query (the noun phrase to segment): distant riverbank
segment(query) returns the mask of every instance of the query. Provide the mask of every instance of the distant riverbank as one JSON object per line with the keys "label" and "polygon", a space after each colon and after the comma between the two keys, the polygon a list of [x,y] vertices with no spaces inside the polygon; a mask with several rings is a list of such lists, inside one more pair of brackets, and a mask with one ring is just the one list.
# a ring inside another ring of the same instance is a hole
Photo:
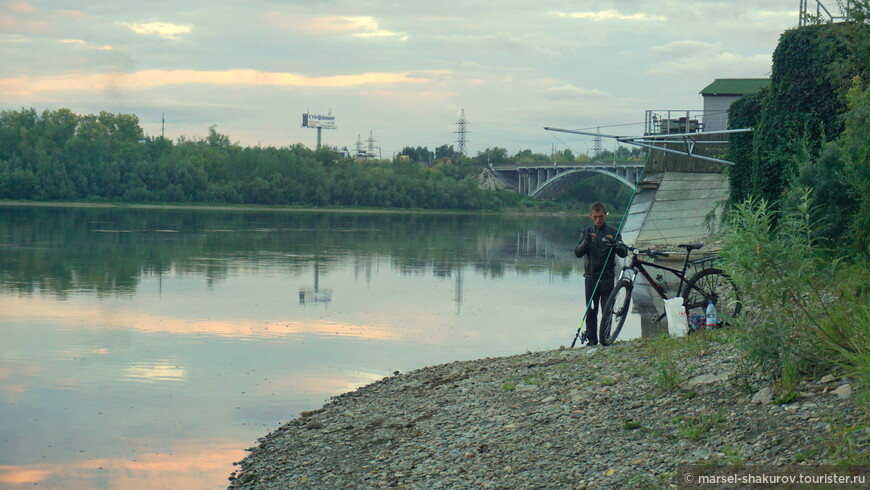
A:
{"label": "distant riverbank", "polygon": [[799,396],[785,404],[771,403],[769,379],[743,370],[726,331],[704,338],[699,335],[683,339],[633,340],[605,348],[560,349],[498,358],[446,364],[395,375],[337,397],[318,410],[306,412],[260,440],[230,478],[232,488],[655,488],[683,482],[682,465],[826,465],[843,456],[837,434],[859,421],[848,378],[827,376],[818,381],[802,381]]}
{"label": "distant riverbank", "polygon": [[[447,209],[441,210],[423,209],[387,208],[335,207],[315,207],[305,206],[301,207],[287,206],[208,204],[138,204],[116,203],[80,202],[24,201],[0,201],[0,206],[27,206],[85,208],[151,209],[174,209],[199,210],[301,212],[378,213],[401,214],[413,213],[428,214],[497,214],[524,216],[569,216],[580,215],[585,217],[589,211],[584,209],[575,211],[563,210],[513,208],[501,210],[459,210]],[[609,216],[611,220],[620,220],[622,215],[617,212],[611,212]]]}

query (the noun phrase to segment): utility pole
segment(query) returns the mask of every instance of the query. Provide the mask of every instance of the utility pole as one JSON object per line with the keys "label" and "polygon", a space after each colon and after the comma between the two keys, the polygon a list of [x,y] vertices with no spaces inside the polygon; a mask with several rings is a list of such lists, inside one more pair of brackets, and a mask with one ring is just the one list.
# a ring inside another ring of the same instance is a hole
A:
{"label": "utility pole", "polygon": [[162,113],[161,132],[161,138],[165,138],[165,113]]}

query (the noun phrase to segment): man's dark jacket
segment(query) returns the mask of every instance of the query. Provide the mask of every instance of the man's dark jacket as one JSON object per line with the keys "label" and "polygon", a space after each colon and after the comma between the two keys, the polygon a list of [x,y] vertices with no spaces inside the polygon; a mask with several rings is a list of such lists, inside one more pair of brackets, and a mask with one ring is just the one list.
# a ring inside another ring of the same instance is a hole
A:
{"label": "man's dark jacket", "polygon": [[[611,280],[615,277],[616,261],[616,255],[624,258],[627,254],[627,250],[624,245],[611,246],[602,241],[608,235],[615,238],[616,242],[621,244],[621,236],[616,229],[605,223],[601,229],[597,229],[594,225],[582,230],[578,244],[575,248],[575,255],[579,258],[586,256],[584,278],[597,280],[607,260],[607,266],[602,277]],[[596,235],[595,240],[590,239],[592,234]],[[606,260],[609,254],[610,258]]]}

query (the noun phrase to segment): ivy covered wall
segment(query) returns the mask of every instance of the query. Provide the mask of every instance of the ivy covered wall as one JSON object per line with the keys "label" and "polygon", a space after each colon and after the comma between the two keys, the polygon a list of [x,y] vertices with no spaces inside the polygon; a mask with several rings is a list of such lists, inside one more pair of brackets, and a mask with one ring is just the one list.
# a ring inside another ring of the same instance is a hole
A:
{"label": "ivy covered wall", "polygon": [[729,111],[729,128],[755,127],[753,135],[732,135],[728,158],[737,164],[730,170],[731,201],[738,202],[753,194],[775,203],[780,201],[793,179],[801,162],[816,158],[825,142],[837,139],[844,129],[844,115],[848,109],[847,94],[856,76],[866,85],[870,78],[870,26],[862,21],[804,26],[784,32],[773,55],[770,90],[742,98],[733,104]]}

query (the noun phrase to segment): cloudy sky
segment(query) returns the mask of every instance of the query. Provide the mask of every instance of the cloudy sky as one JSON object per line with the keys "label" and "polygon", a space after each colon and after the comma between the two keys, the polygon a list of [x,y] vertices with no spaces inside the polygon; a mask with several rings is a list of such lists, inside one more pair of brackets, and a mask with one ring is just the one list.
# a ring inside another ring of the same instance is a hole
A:
{"label": "cloudy sky", "polygon": [[335,114],[338,130],[323,130],[323,144],[349,147],[372,134],[385,158],[408,146],[456,145],[456,124],[463,109],[469,126],[467,153],[473,155],[489,146],[548,153],[554,148],[586,153],[590,139],[545,131],[544,126],[576,129],[613,126],[607,132],[628,135],[640,134],[646,109],[702,109],[701,90],[716,78],[769,76],[771,54],[782,31],[797,25],[799,0],[618,0],[438,0],[256,0],[162,1],[135,2],[98,0],[0,0],[0,110],[68,108],[79,114],[135,113],[147,135],[159,136],[164,113],[166,137],[204,138],[211,126],[241,145],[285,146],[298,143],[315,146],[316,130],[301,128],[301,113]]}

